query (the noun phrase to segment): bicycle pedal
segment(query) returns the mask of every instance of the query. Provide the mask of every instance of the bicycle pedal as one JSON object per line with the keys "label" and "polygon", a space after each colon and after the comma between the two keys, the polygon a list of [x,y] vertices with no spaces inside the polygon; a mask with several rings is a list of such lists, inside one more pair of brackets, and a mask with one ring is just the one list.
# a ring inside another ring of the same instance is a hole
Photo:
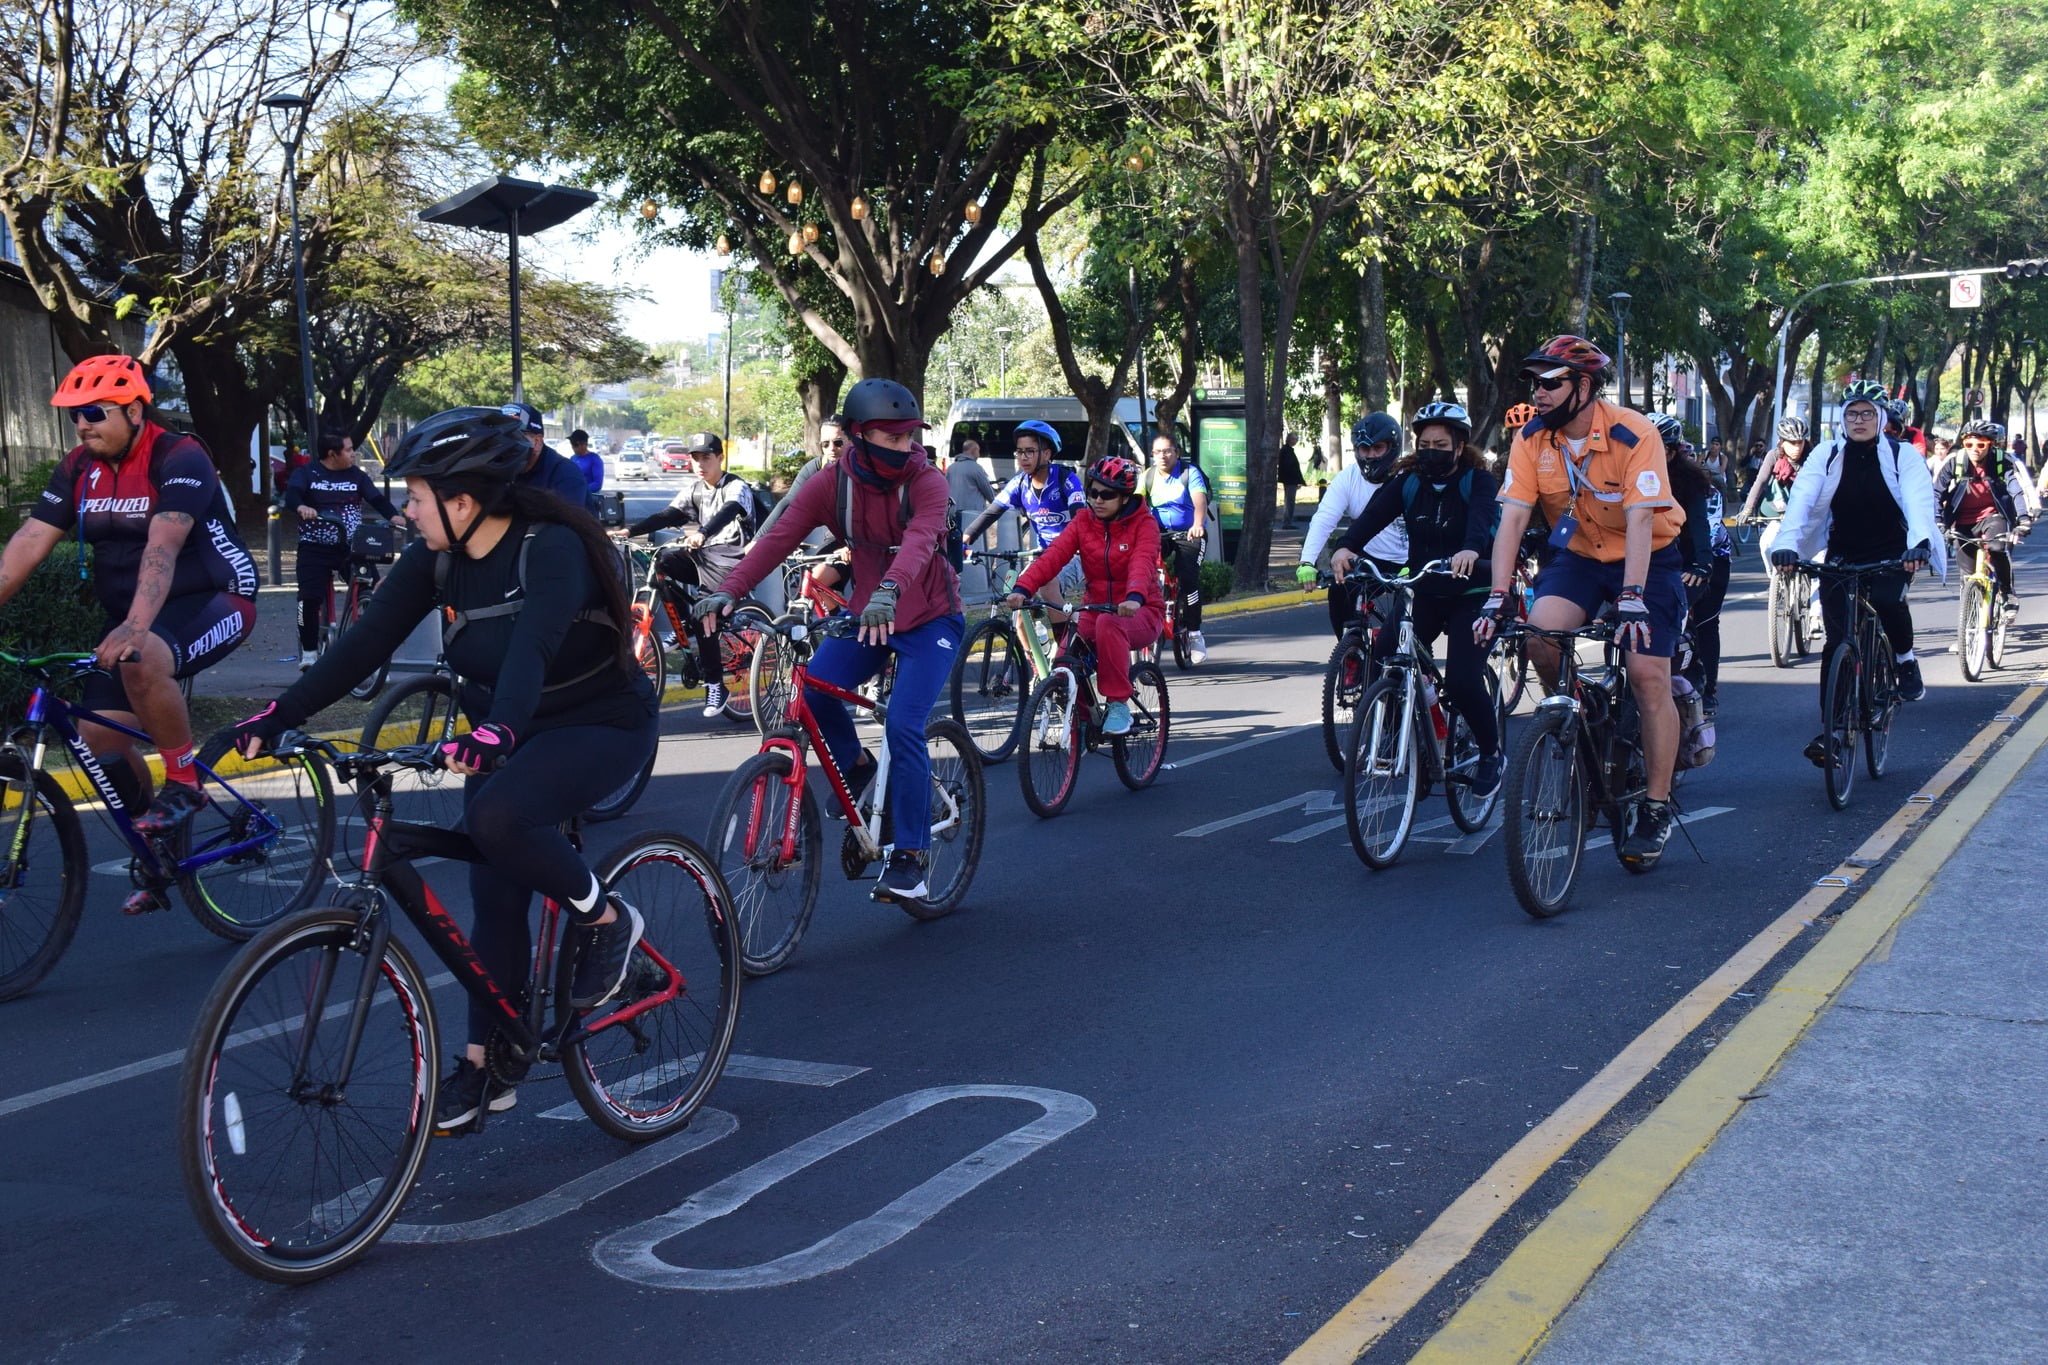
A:
{"label": "bicycle pedal", "polygon": [[146,888],[132,894],[123,902],[122,913],[131,917],[170,909],[170,901],[163,890],[151,888]]}

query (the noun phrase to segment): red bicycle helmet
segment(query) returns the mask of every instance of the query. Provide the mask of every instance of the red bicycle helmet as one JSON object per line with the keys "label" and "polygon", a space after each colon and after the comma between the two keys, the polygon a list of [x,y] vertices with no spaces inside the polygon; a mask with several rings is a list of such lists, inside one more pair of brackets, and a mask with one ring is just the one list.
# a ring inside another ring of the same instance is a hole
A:
{"label": "red bicycle helmet", "polygon": [[90,357],[74,366],[61,382],[50,400],[52,407],[74,408],[95,404],[122,406],[135,401],[150,402],[153,396],[143,368],[137,360],[126,355],[115,354]]}
{"label": "red bicycle helmet", "polygon": [[1540,377],[1550,377],[1568,370],[1597,376],[1611,364],[1610,358],[1589,340],[1576,335],[1564,334],[1552,338],[1523,361],[1523,369]]}
{"label": "red bicycle helmet", "polygon": [[1128,495],[1136,493],[1139,476],[1138,465],[1127,458],[1111,455],[1099,459],[1090,466],[1087,476],[1089,480],[1116,488]]}

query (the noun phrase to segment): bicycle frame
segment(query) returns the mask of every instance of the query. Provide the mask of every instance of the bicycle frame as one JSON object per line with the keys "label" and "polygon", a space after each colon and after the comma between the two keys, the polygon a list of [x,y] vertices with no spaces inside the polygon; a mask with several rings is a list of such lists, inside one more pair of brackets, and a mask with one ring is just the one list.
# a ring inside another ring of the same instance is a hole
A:
{"label": "bicycle frame", "polygon": [[[1618,829],[1620,806],[1637,793],[1618,790],[1613,778],[1618,768],[1625,774],[1626,753],[1617,754],[1618,720],[1623,708],[1634,704],[1627,676],[1626,653],[1612,648],[1612,628],[1607,624],[1596,624],[1565,631],[1549,630],[1515,622],[1511,629],[1546,639],[1557,651],[1558,670],[1557,690],[1537,703],[1537,710],[1561,708],[1570,710],[1574,737],[1595,787],[1594,796]],[[1587,639],[1602,643],[1608,657],[1603,667],[1604,677],[1588,678],[1578,662],[1577,644]]]}

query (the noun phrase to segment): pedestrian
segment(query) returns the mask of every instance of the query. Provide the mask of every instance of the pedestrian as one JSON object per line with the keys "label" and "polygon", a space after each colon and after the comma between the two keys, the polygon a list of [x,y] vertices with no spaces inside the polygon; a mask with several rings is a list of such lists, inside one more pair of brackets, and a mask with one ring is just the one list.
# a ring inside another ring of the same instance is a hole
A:
{"label": "pedestrian", "polygon": [[1294,434],[1288,431],[1284,437],[1278,460],[1278,478],[1284,497],[1284,509],[1283,528],[1290,529],[1295,526],[1295,505],[1304,480],[1301,464],[1298,456]]}
{"label": "pedestrian", "polygon": [[980,461],[980,445],[972,437],[961,441],[958,453],[940,460],[949,490],[949,507],[945,553],[957,573],[964,565],[965,547],[961,537],[961,528],[979,517],[996,495],[996,488]]}
{"label": "pedestrian", "polygon": [[1698,460],[1699,466],[1719,491],[1724,501],[1732,499],[1732,486],[1727,461],[1719,442],[1710,442],[1706,452]]}
{"label": "pedestrian", "polygon": [[553,494],[575,509],[587,510],[588,486],[581,472],[566,458],[545,443],[543,418],[539,410],[530,404],[514,400],[500,407],[501,415],[519,418],[533,453],[525,470],[514,477],[515,484],[534,487]]}
{"label": "pedestrian", "polygon": [[580,428],[570,432],[569,440],[571,447],[570,461],[584,477],[588,486],[587,509],[594,515],[599,515],[599,495],[604,481],[604,461],[602,456],[591,451],[589,434]]}

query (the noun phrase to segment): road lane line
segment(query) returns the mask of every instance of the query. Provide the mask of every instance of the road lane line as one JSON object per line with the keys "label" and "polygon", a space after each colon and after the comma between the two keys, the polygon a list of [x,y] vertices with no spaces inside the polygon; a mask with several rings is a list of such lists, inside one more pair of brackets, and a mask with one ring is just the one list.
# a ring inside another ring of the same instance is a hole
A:
{"label": "road lane line", "polygon": [[[731,1054],[720,1074],[721,1078],[741,1078],[818,1087],[831,1087],[864,1073],[869,1068],[739,1054]],[[703,1054],[699,1053],[673,1062],[663,1063],[617,1085],[606,1086],[612,1093],[624,1097],[631,1097],[675,1080],[697,1064]],[[580,1120],[585,1116],[580,1104],[572,1100],[542,1113],[540,1118],[562,1120]]]}
{"label": "road lane line", "polygon": [[1180,831],[1175,837],[1188,838],[1200,838],[1230,828],[1270,816],[1299,809],[1305,815],[1336,809],[1334,793],[1326,789],[1314,789],[1283,800],[1232,816]]}
{"label": "road lane line", "polygon": [[1204,752],[1190,758],[1165,764],[1163,771],[1175,771],[1291,735],[1321,728],[1317,725],[1305,725],[1283,728]]}
{"label": "road lane line", "polygon": [[[1695,811],[1681,812],[1681,824],[1690,825],[1723,814],[1732,812],[1734,808],[1722,806],[1708,806]],[[1611,846],[1613,839],[1612,832],[1590,838],[1583,847],[1587,851]]]}
{"label": "road lane line", "polygon": [[[1931,809],[1931,804],[1962,778],[2014,723],[1995,720],[1981,730],[1838,868],[1846,886],[1813,888],[1670,1009],[1464,1190],[1399,1256],[1285,1360],[1285,1365],[1337,1365],[1362,1356],[1454,1270],[1521,1197],[1665,1060],[1676,1047],[1862,878],[1856,862],[1874,863]],[[2048,682],[2034,684],[2015,699],[2009,713],[2023,716],[2039,701]]]}

